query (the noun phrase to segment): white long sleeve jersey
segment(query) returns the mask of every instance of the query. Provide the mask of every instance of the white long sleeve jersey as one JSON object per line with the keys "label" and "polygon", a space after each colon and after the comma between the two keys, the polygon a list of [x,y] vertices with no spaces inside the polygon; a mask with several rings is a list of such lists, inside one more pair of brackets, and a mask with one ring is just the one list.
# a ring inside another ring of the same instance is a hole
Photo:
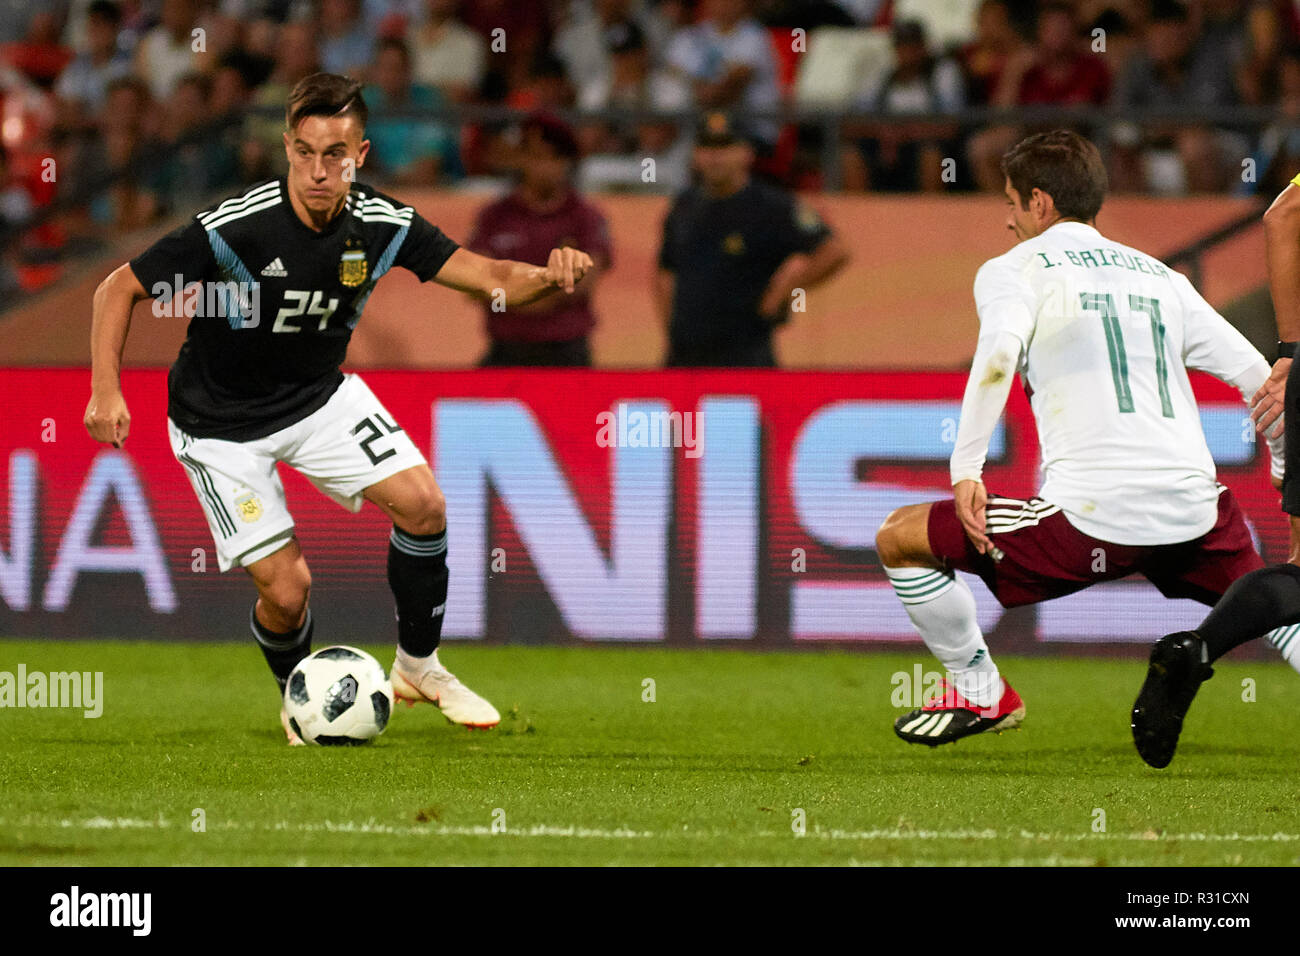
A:
{"label": "white long sleeve jersey", "polygon": [[[1199,369],[1236,386],[1247,400],[1268,376],[1269,366],[1257,350],[1201,297],[1186,277],[1145,254],[1107,239],[1089,224],[1063,221],[984,264],[976,275],[974,290],[981,329],[951,465],[953,481],[981,476],[989,439],[1017,370],[1028,387],[1040,441],[1043,478],[1039,496],[1060,507],[1073,526],[1092,537],[1121,545],[1159,545],[1191,540],[1208,532],[1216,524],[1218,491],[1214,464],[1204,437],[1186,370]],[[1281,439],[1269,441],[1276,473],[1281,471]]]}

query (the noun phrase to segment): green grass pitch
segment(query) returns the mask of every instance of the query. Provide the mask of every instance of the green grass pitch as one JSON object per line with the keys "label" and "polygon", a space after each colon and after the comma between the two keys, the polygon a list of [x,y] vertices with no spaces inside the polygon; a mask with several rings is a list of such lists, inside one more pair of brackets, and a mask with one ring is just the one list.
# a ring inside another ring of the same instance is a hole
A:
{"label": "green grass pitch", "polygon": [[[927,660],[923,655],[755,653],[721,650],[447,647],[445,661],[507,715],[494,732],[449,726],[431,707],[399,708],[386,734],[367,748],[288,748],[283,742],[272,681],[251,645],[0,641],[0,669],[104,671],[104,713],[98,720],[68,710],[0,709],[0,865],[484,864],[1291,865],[1300,863],[1300,677],[1281,664],[1226,664],[1200,692],[1172,767],[1158,772],[1141,764],[1131,744],[1126,717],[1145,670],[1142,661],[1004,658],[999,662],[1028,704],[1024,729],[931,750],[904,744],[892,735],[892,676]],[[370,646],[387,667],[392,648]],[[1245,680],[1254,680],[1254,701],[1243,700]]]}

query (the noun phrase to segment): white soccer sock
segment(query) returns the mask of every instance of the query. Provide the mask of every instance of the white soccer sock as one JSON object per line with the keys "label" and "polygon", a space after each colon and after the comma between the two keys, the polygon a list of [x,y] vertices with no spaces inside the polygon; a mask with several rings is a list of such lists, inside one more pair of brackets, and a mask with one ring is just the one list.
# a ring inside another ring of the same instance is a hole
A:
{"label": "white soccer sock", "polygon": [[1277,628],[1265,635],[1267,641],[1276,648],[1293,668],[1300,672],[1300,623]]}
{"label": "white soccer sock", "polygon": [[950,673],[953,686],[968,700],[982,707],[995,706],[1003,693],[1003,686],[997,666],[992,659],[977,621],[975,600],[969,586],[952,572],[923,568],[885,568],[885,572],[918,632],[929,649]]}

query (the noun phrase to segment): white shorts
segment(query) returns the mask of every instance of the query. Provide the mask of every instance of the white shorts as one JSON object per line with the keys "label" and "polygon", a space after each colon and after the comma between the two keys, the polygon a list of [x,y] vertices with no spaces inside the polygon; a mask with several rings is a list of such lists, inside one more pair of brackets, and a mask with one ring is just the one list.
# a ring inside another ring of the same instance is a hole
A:
{"label": "white shorts", "polygon": [[365,488],[408,468],[427,464],[425,457],[361,379],[349,373],[325,405],[298,422],[268,436],[245,442],[188,436],[168,418],[168,429],[172,450],[185,469],[206,516],[217,549],[220,571],[250,564],[277,551],[292,537],[294,525],[275,464],[281,461],[298,471],[323,493],[353,513],[362,508]]}

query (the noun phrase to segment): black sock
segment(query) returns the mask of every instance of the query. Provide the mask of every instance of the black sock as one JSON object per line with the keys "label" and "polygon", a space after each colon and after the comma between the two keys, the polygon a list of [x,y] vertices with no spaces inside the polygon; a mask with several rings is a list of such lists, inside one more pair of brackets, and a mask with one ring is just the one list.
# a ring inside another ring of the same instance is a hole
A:
{"label": "black sock", "polygon": [[1206,642],[1209,657],[1212,662],[1236,647],[1263,636],[1277,627],[1300,622],[1300,567],[1290,564],[1281,564],[1258,569],[1243,576],[1232,584],[1196,631]]}
{"label": "black sock", "polygon": [[409,655],[423,657],[432,654],[439,646],[448,588],[449,573],[446,563],[446,531],[431,535],[413,535],[394,526],[390,536],[387,567],[388,580],[396,601],[399,646]]}
{"label": "black sock", "polygon": [[310,653],[313,622],[310,610],[306,613],[303,625],[296,630],[285,633],[272,632],[256,619],[256,601],[250,614],[250,628],[273,673],[282,693],[289,676],[296,665]]}

